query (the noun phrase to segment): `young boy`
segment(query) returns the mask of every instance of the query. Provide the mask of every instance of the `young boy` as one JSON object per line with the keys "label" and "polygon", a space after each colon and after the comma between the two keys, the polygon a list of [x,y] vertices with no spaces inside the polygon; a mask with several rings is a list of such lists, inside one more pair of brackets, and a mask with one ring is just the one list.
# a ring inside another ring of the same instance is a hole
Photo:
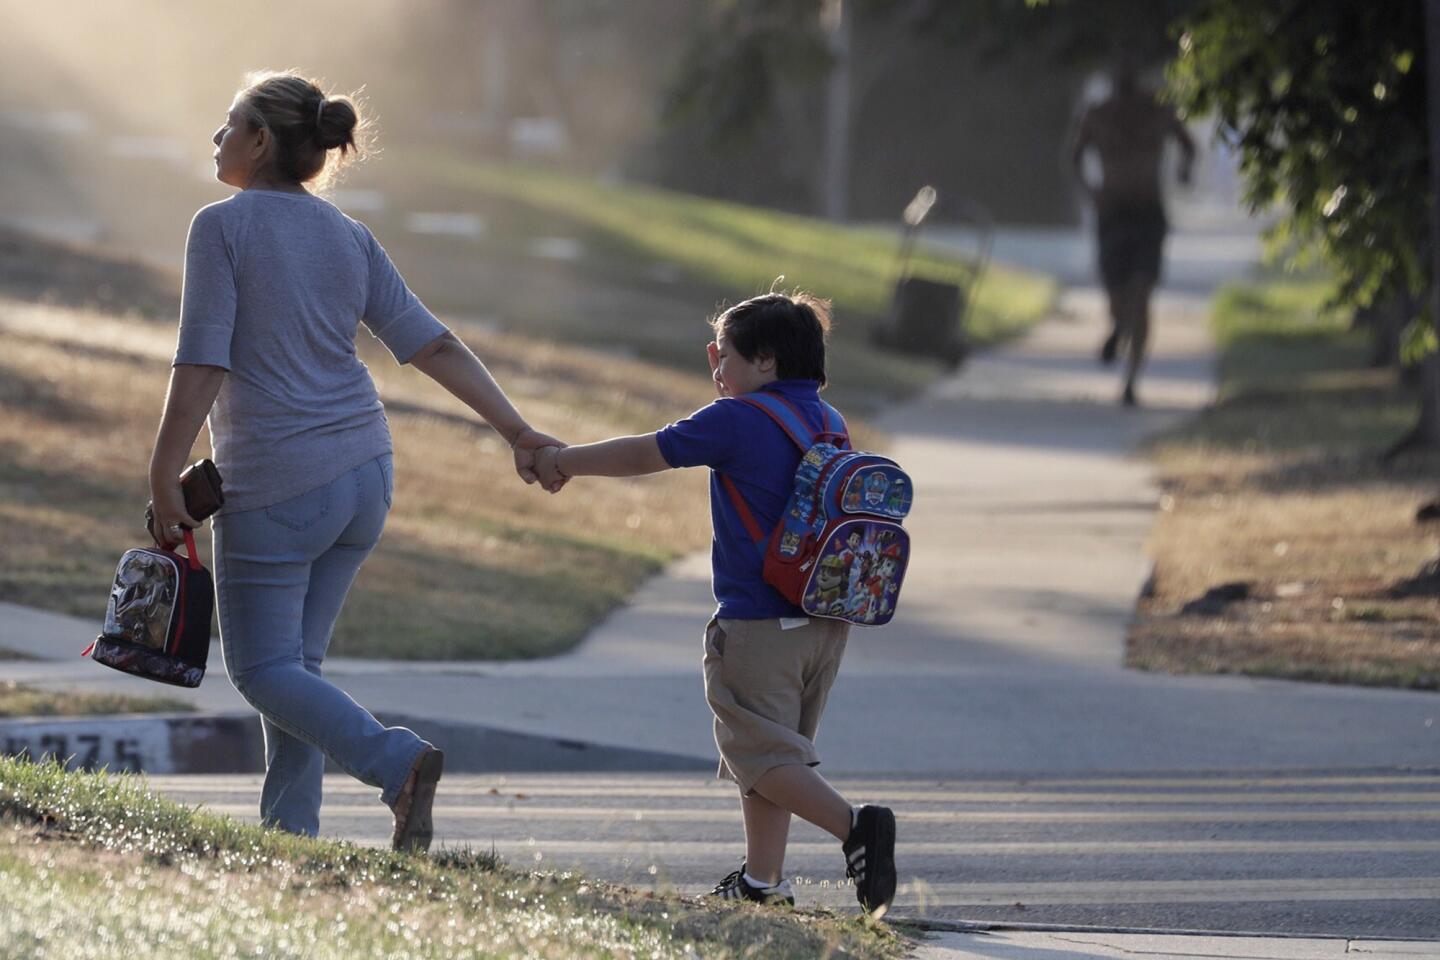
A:
{"label": "young boy", "polygon": [[878,917],[890,906],[897,882],[894,860],[895,818],[890,808],[867,805],[853,808],[814,768],[820,761],[813,740],[846,644],[849,623],[810,618],[762,579],[762,558],[726,486],[732,483],[764,533],[775,528],[789,497],[802,451],[765,412],[735,398],[763,389],[785,398],[819,432],[824,423],[818,391],[825,385],[825,342],[829,327],[828,304],[809,295],[769,294],[741,302],[712,320],[716,340],[708,345],[709,363],[720,399],[656,433],[538,452],[535,469],[541,483],[552,490],[579,475],[627,476],[700,465],[711,467],[712,562],[717,611],[705,630],[704,670],[707,699],[714,714],[714,734],[721,758],[718,775],[739,784],[746,836],[746,861],[712,891],[722,898],[793,904],[795,896],[782,871],[791,814],[799,815],[840,839],[861,907]]}

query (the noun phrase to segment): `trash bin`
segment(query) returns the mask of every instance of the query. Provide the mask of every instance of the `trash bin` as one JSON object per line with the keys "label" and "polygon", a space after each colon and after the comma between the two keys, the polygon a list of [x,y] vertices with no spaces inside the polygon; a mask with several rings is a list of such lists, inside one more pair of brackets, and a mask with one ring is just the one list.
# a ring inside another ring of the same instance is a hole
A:
{"label": "trash bin", "polygon": [[969,350],[964,324],[973,302],[973,294],[988,261],[992,229],[988,214],[976,203],[958,202],[947,205],[946,216],[972,228],[973,248],[964,252],[943,275],[916,276],[912,271],[912,252],[920,228],[938,201],[938,194],[932,186],[923,186],[905,209],[898,267],[890,313],[872,330],[872,340],[877,346],[906,354],[937,358],[952,370],[960,367]]}

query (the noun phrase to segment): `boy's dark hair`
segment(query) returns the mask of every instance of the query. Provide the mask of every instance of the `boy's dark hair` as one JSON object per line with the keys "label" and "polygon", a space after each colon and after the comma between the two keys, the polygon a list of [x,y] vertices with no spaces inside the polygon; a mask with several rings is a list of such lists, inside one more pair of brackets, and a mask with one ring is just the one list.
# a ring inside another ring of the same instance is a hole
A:
{"label": "boy's dark hair", "polygon": [[710,322],[717,338],[723,335],[731,346],[749,362],[760,357],[773,357],[776,362],[776,373],[779,379],[811,379],[826,384],[826,342],[831,323],[830,303],[804,292],[791,294],[771,293],[751,298],[724,310]]}

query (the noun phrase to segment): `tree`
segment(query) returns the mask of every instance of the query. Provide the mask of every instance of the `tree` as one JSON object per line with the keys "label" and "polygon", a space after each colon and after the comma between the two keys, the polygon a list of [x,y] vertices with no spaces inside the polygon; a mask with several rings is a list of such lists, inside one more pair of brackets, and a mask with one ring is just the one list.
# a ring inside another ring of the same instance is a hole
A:
{"label": "tree", "polygon": [[[1435,197],[1430,168],[1425,9],[1421,0],[1394,0],[1375,4],[1330,0],[1203,0],[1178,20],[1179,54],[1170,71],[1176,103],[1191,113],[1215,115],[1219,135],[1237,149],[1252,209],[1282,209],[1281,239],[1318,252],[1336,279],[1331,303],[1363,308],[1375,304],[1425,304],[1435,276],[1431,212]],[[1428,363],[1420,422],[1403,445],[1440,446],[1440,385],[1433,355]],[[1410,345],[1421,350],[1435,342],[1429,308],[1411,324]]]}
{"label": "tree", "polygon": [[[1166,27],[1195,0],[907,0],[710,0],[707,21],[695,34],[668,95],[665,114],[672,121],[701,117],[710,142],[718,151],[751,141],[779,121],[779,105],[785,92],[811,87],[823,103],[820,155],[814,171],[817,212],[837,221],[846,218],[853,110],[920,37],[936,39],[990,64],[1021,48],[1043,50],[1046,58],[1070,65],[1112,61],[1122,54],[1141,65],[1162,62],[1174,51]],[[857,32],[863,32],[864,56],[851,55]]]}
{"label": "tree", "polygon": [[[1390,0],[1375,4],[1348,0],[965,0],[843,0],[867,20],[895,30],[895,50],[915,31],[974,46],[985,56],[1001,56],[1024,45],[1045,45],[1059,60],[1103,62],[1123,56],[1142,64],[1172,57],[1170,94],[1186,114],[1215,116],[1219,136],[1236,149],[1252,210],[1280,209],[1279,240],[1320,255],[1336,279],[1331,304],[1408,312],[1407,354],[1426,356],[1419,423],[1391,454],[1413,445],[1440,448],[1440,232],[1439,187],[1432,184],[1431,136],[1440,150],[1440,76],[1436,77],[1433,135],[1426,87],[1432,71],[1440,75],[1440,0]],[[788,81],[811,80],[836,67],[838,45],[827,48],[821,9],[838,0],[712,0],[721,18],[676,88],[675,106],[702,106],[714,118],[716,137],[741,135],[766,123],[774,91]],[[865,69],[884,69],[883,55]]]}

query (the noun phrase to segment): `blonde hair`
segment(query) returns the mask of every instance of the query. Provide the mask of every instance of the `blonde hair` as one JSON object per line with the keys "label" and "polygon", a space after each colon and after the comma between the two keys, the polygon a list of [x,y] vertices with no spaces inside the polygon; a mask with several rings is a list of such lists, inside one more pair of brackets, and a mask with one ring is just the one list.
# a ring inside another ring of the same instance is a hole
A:
{"label": "blonde hair", "polygon": [[252,127],[268,129],[274,144],[273,163],[274,173],[280,178],[322,189],[332,184],[347,162],[364,155],[360,145],[368,136],[368,124],[362,123],[355,95],[327,97],[317,81],[305,78],[296,71],[262,71],[247,75],[235,99],[235,108]]}

